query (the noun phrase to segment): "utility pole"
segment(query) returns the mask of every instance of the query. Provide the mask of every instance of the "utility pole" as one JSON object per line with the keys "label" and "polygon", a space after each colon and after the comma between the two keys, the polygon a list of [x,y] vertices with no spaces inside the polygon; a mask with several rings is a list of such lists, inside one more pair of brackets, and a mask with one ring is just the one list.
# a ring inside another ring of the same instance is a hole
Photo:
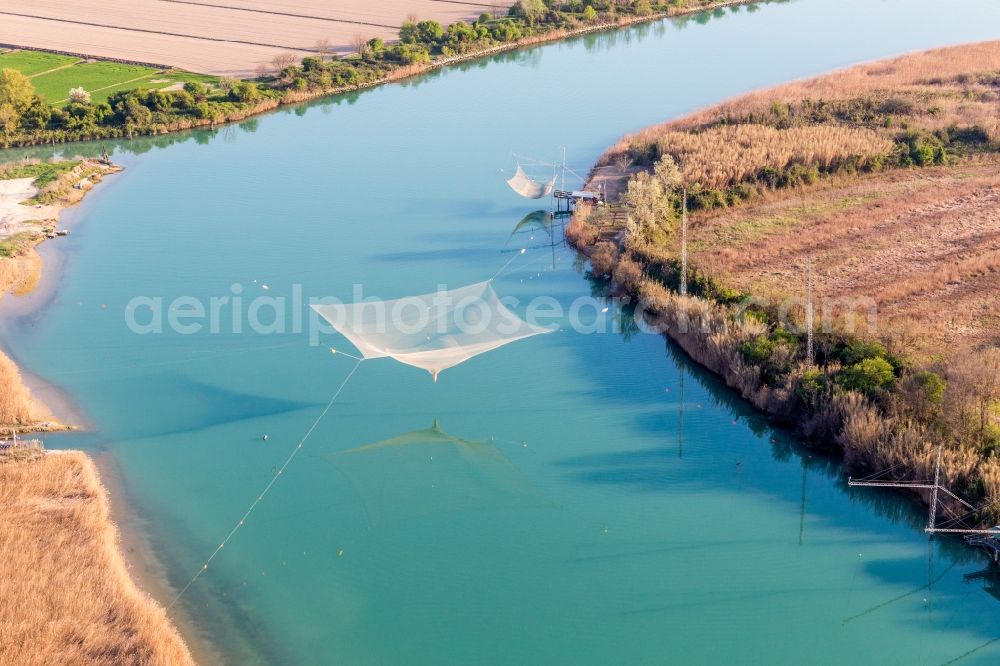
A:
{"label": "utility pole", "polygon": [[807,339],[807,364],[810,368],[814,363],[814,290],[813,259],[811,255],[808,259],[807,296],[806,317]]}
{"label": "utility pole", "polygon": [[561,184],[560,189],[565,191],[566,164],[566,149],[567,148],[563,147],[562,171],[561,178]]}
{"label": "utility pole", "polygon": [[687,273],[688,265],[687,242],[687,193],[685,187],[683,191],[682,216],[681,264],[681,270],[679,290],[680,295],[687,296]]}
{"label": "utility pole", "polygon": [[929,514],[929,521],[927,529],[933,539],[936,526],[936,519],[938,496],[938,491],[940,480],[940,469],[942,453],[942,445],[939,444],[936,460],[935,469],[934,484],[932,490]]}

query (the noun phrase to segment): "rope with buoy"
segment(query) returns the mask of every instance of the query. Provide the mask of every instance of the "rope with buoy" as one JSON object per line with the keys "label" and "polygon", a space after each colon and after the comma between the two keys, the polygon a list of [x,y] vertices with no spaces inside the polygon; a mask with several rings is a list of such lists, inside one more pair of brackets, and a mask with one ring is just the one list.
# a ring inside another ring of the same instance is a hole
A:
{"label": "rope with buoy", "polygon": [[[209,567],[212,562],[241,528],[245,525],[248,519],[272,488],[303,447],[305,443],[313,433],[332,408],[335,402],[364,360],[359,358],[356,363],[334,393],[325,407],[293,449],[281,466],[238,521],[219,545],[206,560],[198,571],[167,606],[167,611],[172,608]],[[337,350],[331,350],[335,355]]]}

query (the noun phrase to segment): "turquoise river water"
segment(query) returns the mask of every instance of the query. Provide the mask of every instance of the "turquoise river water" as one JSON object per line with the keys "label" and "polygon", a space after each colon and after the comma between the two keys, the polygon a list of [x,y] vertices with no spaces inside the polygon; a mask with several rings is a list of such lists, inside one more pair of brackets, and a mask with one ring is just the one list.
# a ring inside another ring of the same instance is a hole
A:
{"label": "turquoise river water", "polygon": [[[848,489],[836,462],[808,453],[655,334],[579,333],[563,329],[483,354],[432,381],[425,372],[384,359],[362,364],[330,412],[246,524],[172,611],[232,664],[811,663],[998,663],[1000,604],[982,558],[947,539],[927,542],[920,507],[902,497]],[[225,320],[218,333],[136,335],[126,325],[126,306],[135,296],[208,299],[242,290],[242,297],[334,296],[348,300],[356,283],[368,294],[392,298],[483,281],[514,257],[495,287],[500,295],[525,301],[544,294],[565,305],[591,291],[582,268],[564,246],[507,252],[548,242],[544,229],[509,236],[533,206],[505,188],[515,152],[554,161],[566,146],[570,166],[585,168],[619,136],[735,94],[871,59],[947,44],[1000,38],[1000,4],[993,0],[801,0],[730,10],[568,40],[442,71],[416,80],[271,113],[238,126],[113,146],[126,172],[109,179],[69,215],[73,235],[42,247],[49,265],[47,284],[29,301],[9,303],[3,338],[19,364],[69,394],[92,424],[87,432],[49,438],[48,446],[91,449],[114,461],[122,495],[113,498],[143,531],[173,592],[185,585],[280,466],[354,364],[327,348],[351,346],[334,334],[311,346],[307,332],[238,332]],[[338,452],[389,439],[366,457]],[[436,422],[453,440],[427,431]]]}

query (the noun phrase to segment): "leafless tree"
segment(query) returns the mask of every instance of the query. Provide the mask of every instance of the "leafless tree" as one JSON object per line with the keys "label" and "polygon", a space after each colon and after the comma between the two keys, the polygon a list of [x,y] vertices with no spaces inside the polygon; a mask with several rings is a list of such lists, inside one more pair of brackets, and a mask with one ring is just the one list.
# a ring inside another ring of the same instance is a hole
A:
{"label": "leafless tree", "polygon": [[315,51],[317,52],[321,59],[325,59],[332,52],[331,40],[327,38],[320,38],[315,43]]}
{"label": "leafless tree", "polygon": [[962,438],[967,441],[983,443],[986,439],[987,431],[995,421],[992,408],[1000,398],[1000,350],[988,350],[971,354],[967,354],[953,361],[948,368],[946,377],[948,382],[946,397],[946,412]]}
{"label": "leafless tree", "polygon": [[370,48],[368,44],[368,40],[362,33],[355,33],[351,41],[352,46],[356,52],[363,57],[367,57],[370,52]]}
{"label": "leafless tree", "polygon": [[276,71],[279,73],[286,68],[295,64],[299,61],[298,57],[295,53],[289,52],[283,52],[273,57],[272,64]]}

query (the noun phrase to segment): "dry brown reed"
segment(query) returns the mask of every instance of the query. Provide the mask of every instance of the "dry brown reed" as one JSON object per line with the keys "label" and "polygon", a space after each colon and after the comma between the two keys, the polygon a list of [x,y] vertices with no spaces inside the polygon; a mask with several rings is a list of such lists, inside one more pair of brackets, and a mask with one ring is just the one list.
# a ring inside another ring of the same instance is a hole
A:
{"label": "dry brown reed", "polygon": [[936,93],[951,85],[958,87],[960,96],[973,101],[966,93],[967,87],[977,85],[973,73],[995,73],[1000,70],[1000,40],[930,50],[865,64],[822,76],[753,92],[640,133],[640,137],[663,130],[686,130],[712,123],[723,117],[741,117],[772,106],[774,102],[793,104],[807,99],[816,100],[845,99],[863,97],[879,91],[891,91],[895,93]]}
{"label": "dry brown reed", "polygon": [[[976,127],[984,131],[995,142],[1000,141],[1000,115],[997,110],[1000,93],[996,84],[1000,63],[1000,40],[934,50],[862,65],[824,76],[754,92],[675,120],[626,136],[603,155],[598,165],[614,165],[623,154],[634,153],[648,156],[651,148],[670,152],[672,143],[699,141],[693,137],[683,138],[677,133],[701,132],[723,121],[742,123],[764,120],[779,125],[801,123],[801,119],[785,117],[789,109],[802,108],[807,101],[817,108],[830,109],[845,101],[861,101],[850,120],[837,121],[844,126],[864,124],[866,114],[877,108],[879,119],[889,118],[888,125],[869,128],[887,136],[894,135],[901,127],[914,126],[929,131]],[[727,182],[725,172],[717,174],[709,167],[712,155],[706,151],[691,157],[698,162],[690,167],[692,177],[703,179],[703,184]],[[813,136],[813,141],[832,142],[823,149],[836,152],[839,141],[831,136],[825,139]],[[742,156],[715,159],[733,170],[732,164],[746,160]],[[781,146],[776,136],[772,136],[769,143]],[[715,145],[727,150],[725,142],[717,141]],[[781,138],[793,141],[796,136],[789,134]],[[747,173],[751,169],[743,168],[735,173]]]}
{"label": "dry brown reed", "polygon": [[694,133],[671,131],[660,134],[657,138],[658,154],[673,156],[680,165],[686,182],[712,188],[722,188],[755,178],[766,168],[782,171],[794,164],[819,165],[823,170],[845,161],[870,161],[891,151],[893,143],[874,131],[860,128],[813,126],[779,129],[757,124],[743,124],[717,127]]}
{"label": "dry brown reed", "polygon": [[607,241],[601,241],[595,245],[591,254],[590,253],[591,270],[594,275],[602,277],[611,275],[617,261],[618,251],[614,243]]}
{"label": "dry brown reed", "polygon": [[25,385],[15,364],[4,354],[0,351],[0,426],[5,429],[14,428],[27,429],[51,417],[42,405],[37,402]]}
{"label": "dry brown reed", "polygon": [[613,270],[612,275],[614,282],[629,292],[634,293],[638,288],[645,276],[642,267],[633,259],[627,255],[623,255],[618,260]]}
{"label": "dry brown reed", "polygon": [[53,664],[184,666],[194,661],[161,607],[137,588],[118,549],[117,533],[110,516],[107,496],[98,479],[93,463],[80,451],[44,455],[34,461],[0,463],[0,559],[3,563],[3,574],[0,578],[0,663],[22,666],[49,666]]}
{"label": "dry brown reed", "polygon": [[25,295],[31,292],[40,280],[42,263],[40,256],[31,248],[21,256],[10,258],[0,258],[0,299],[9,292],[17,296]]}

